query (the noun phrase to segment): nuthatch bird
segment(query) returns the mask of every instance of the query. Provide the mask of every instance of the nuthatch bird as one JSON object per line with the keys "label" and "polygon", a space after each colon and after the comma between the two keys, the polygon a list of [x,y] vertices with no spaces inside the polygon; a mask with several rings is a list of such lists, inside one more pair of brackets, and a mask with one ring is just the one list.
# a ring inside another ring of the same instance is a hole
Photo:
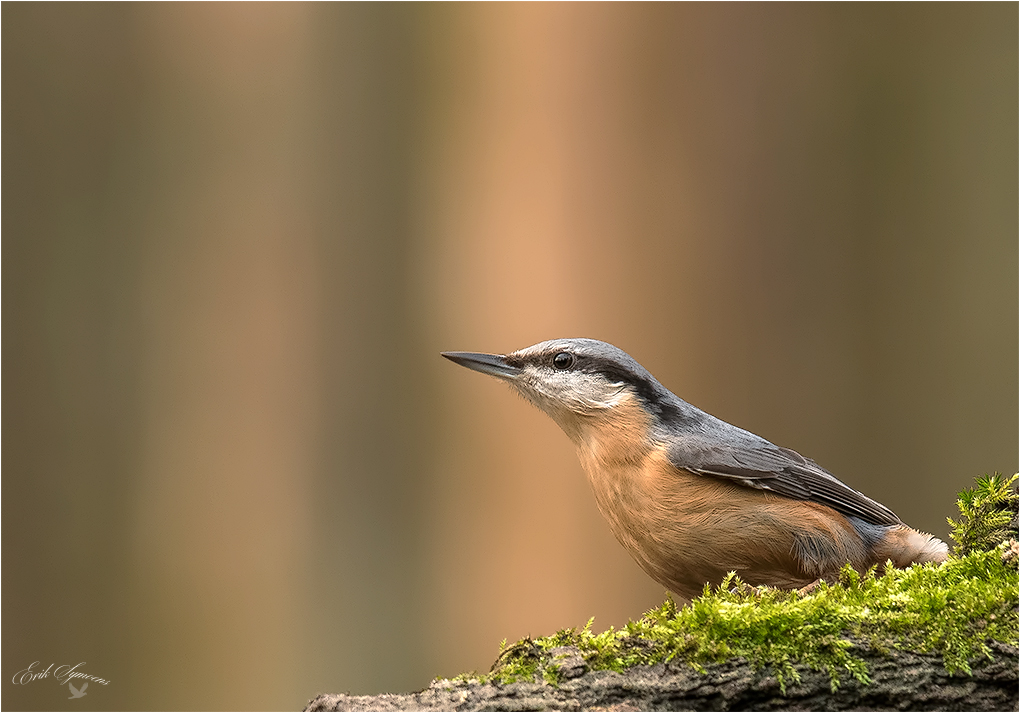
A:
{"label": "nuthatch bird", "polygon": [[891,561],[896,566],[945,561],[949,548],[939,539],[907,527],[891,510],[851,488],[811,460],[703,412],[670,392],[628,354],[610,344],[590,339],[560,339],[543,342],[506,355],[444,351],[443,356],[460,365],[505,380],[518,393],[552,417],[574,443],[599,507],[616,538],[650,577],[679,596],[690,599],[700,594],[706,583],[717,585],[733,570],[747,583],[789,589],[803,588],[821,579],[834,581],[847,562],[860,571]]}

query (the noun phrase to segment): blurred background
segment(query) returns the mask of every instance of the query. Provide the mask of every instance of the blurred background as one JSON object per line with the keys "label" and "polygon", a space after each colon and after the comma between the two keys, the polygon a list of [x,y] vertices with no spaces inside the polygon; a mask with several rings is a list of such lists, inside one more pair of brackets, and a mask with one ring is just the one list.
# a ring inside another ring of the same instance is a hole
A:
{"label": "blurred background", "polygon": [[316,693],[420,690],[434,676],[489,669],[501,642],[595,621],[595,630],[621,625],[661,601],[664,592],[632,563],[602,522],[569,442],[552,422],[497,383],[440,359],[439,350],[510,351],[551,337],[593,336],[622,346],[686,401],[815,459],[916,526],[945,538],[956,491],[981,473],[1018,469],[1018,9],[1016,4],[794,5],[4,4],[2,11],[2,378],[2,694],[5,709],[62,709],[69,692],[51,680],[13,686],[12,676],[32,662],[71,664],[110,681],[72,704],[85,709],[299,709]]}

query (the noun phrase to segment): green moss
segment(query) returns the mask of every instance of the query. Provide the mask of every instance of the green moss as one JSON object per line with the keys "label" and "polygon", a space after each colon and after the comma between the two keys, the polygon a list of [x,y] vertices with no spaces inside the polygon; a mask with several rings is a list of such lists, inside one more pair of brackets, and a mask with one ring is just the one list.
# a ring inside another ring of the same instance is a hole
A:
{"label": "green moss", "polygon": [[[493,666],[492,672],[500,672],[494,677],[490,675],[485,679],[493,678],[503,683],[512,683],[518,681],[533,681],[543,661],[543,653],[554,646],[540,646],[528,636],[507,648],[505,638],[501,646],[501,652]],[[554,637],[546,637],[538,641],[546,642]]]}
{"label": "green moss", "polygon": [[975,551],[986,550],[1009,538],[1018,539],[1018,521],[1017,514],[1020,497],[1013,488],[1020,475],[1015,475],[1008,479],[997,472],[990,476],[986,475],[976,479],[977,486],[972,489],[965,489],[959,493],[957,504],[961,516],[959,522],[946,518],[952,529],[951,536],[957,543],[957,553],[965,555]]}
{"label": "green moss", "polygon": [[619,630],[592,633],[592,619],[581,630],[567,629],[536,639],[526,638],[506,648],[505,641],[491,673],[478,679],[504,682],[544,680],[555,685],[561,680],[558,667],[549,652],[560,646],[577,646],[589,669],[622,671],[631,666],[677,661],[701,669],[706,664],[743,656],[757,668],[770,667],[785,693],[787,684],[799,682],[795,663],[828,673],[834,691],[847,674],[863,683],[869,682],[867,665],[855,652],[861,646],[885,653],[900,649],[941,654],[946,670],[970,673],[969,660],[991,655],[988,640],[1018,644],[1016,541],[1003,541],[1017,504],[1012,485],[1017,478],[994,477],[979,479],[977,489],[960,493],[961,523],[951,522],[961,555],[941,565],[915,565],[902,571],[889,566],[883,574],[859,573],[847,565],[837,583],[820,585],[808,595],[762,587],[749,587],[732,573],[716,590],[708,589],[689,605],[680,608],[670,599]]}

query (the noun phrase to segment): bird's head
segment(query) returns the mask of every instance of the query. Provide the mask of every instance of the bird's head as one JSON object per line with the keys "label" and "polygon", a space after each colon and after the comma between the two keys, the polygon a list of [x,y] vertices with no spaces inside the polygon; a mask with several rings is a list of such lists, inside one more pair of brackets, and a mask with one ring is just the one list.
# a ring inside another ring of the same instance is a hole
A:
{"label": "bird's head", "polygon": [[443,356],[458,364],[506,381],[512,388],[555,420],[571,439],[580,444],[593,428],[601,430],[625,417],[628,422],[645,419],[644,429],[647,434],[675,397],[657,382],[651,374],[625,352],[607,343],[591,339],[573,338],[545,341],[505,355],[464,352],[444,352]]}

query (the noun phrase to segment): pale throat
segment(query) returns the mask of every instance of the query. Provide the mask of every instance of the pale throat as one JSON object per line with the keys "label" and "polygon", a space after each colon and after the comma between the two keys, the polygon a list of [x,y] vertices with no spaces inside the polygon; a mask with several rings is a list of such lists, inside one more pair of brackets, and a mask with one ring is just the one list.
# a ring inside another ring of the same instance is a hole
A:
{"label": "pale throat", "polygon": [[598,471],[635,467],[643,463],[655,446],[650,437],[652,420],[634,395],[628,391],[621,394],[613,406],[583,415],[576,414],[569,429],[566,424],[560,424],[577,446],[578,455],[585,470],[591,475]]}

